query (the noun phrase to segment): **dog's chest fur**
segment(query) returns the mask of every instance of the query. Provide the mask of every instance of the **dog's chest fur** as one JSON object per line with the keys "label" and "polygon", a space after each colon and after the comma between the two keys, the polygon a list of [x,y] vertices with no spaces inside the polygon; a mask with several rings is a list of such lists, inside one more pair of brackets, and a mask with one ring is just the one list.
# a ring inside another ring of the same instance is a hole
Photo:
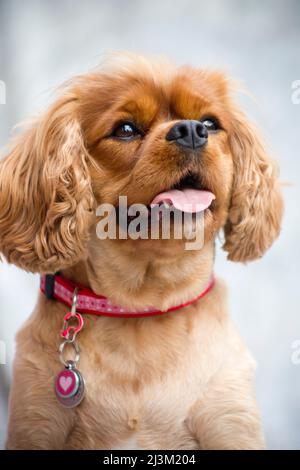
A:
{"label": "dog's chest fur", "polygon": [[[122,339],[115,324],[114,334],[110,340],[108,331],[103,324],[102,331],[89,336],[89,345],[83,342],[80,369],[86,379],[87,397],[77,411],[76,428],[70,435],[66,447],[103,448],[178,448],[193,449],[198,447],[188,427],[187,422],[190,409],[199,398],[210,377],[219,366],[221,359],[218,346],[210,347],[209,340],[210,333],[219,336],[217,323],[213,318],[210,323],[203,319],[206,328],[201,330],[202,319],[197,326],[195,311],[186,312],[186,317],[182,316],[160,323],[157,327],[145,324],[138,333],[128,325],[127,331],[122,325]],[[193,314],[194,320],[189,326],[188,313]],[[179,321],[175,332],[171,326],[173,321]],[[105,330],[107,337],[102,336]],[[210,357],[209,365],[206,357]],[[208,314],[203,312],[204,318]]]}

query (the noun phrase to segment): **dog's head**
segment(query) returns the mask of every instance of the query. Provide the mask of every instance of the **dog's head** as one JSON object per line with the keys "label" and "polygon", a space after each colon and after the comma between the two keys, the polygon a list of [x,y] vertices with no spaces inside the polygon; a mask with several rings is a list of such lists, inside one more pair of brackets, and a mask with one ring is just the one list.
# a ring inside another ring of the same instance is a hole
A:
{"label": "dog's head", "polygon": [[57,101],[18,138],[10,154],[0,163],[0,250],[8,260],[29,271],[50,272],[72,265],[85,256],[95,218],[94,214],[96,206],[101,203],[118,204],[119,195],[127,196],[129,204],[170,201],[181,210],[184,202],[201,204],[204,212],[206,238],[212,239],[222,227],[226,238],[224,247],[230,260],[245,261],[261,257],[279,233],[282,208],[275,169],[260,141],[256,132],[238,108],[233,104],[227,79],[220,73],[184,67],[178,69],[167,63],[152,63],[142,58],[125,56],[117,59],[99,71],[76,78],[69,83]]}

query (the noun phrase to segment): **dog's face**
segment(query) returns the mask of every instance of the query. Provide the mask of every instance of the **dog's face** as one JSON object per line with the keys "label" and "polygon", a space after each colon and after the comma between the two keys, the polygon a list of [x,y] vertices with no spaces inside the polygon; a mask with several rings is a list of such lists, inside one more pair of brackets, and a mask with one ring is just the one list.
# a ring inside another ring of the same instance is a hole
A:
{"label": "dog's face", "polygon": [[204,212],[206,239],[211,239],[224,226],[226,237],[225,247],[231,259],[244,261],[261,256],[278,234],[282,209],[275,172],[255,132],[231,100],[226,79],[221,74],[184,67],[179,69],[163,64],[152,64],[140,58],[133,58],[107,69],[75,79],[43,118],[25,133],[0,168],[0,249],[8,260],[32,271],[54,271],[73,264],[84,255],[94,221],[93,213],[97,204],[104,203],[118,205],[119,196],[127,196],[128,204],[141,203],[149,207],[153,203],[172,202],[176,208],[185,211],[184,203],[197,202]]}
{"label": "dog's face", "polygon": [[225,79],[220,76],[186,68],[170,71],[142,69],[128,71],[114,78],[101,76],[97,95],[95,95],[95,83],[87,83],[81,94],[82,106],[80,112],[82,127],[88,152],[94,160],[98,169],[92,168],[91,173],[93,192],[98,203],[110,203],[116,206],[120,195],[128,197],[128,204],[141,203],[149,207],[153,201],[162,202],[168,198],[179,209],[184,210],[183,201],[188,204],[190,199],[209,204],[205,211],[205,228],[210,237],[224,224],[227,218],[233,179],[233,160],[228,138],[231,132],[233,116],[227,102]]}

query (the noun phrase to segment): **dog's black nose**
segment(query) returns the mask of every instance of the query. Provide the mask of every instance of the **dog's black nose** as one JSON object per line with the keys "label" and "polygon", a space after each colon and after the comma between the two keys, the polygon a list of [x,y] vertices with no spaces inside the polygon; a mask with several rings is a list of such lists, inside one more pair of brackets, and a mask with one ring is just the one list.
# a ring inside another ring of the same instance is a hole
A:
{"label": "dog's black nose", "polygon": [[207,129],[204,124],[196,120],[183,120],[176,123],[169,131],[166,136],[166,141],[175,141],[180,145],[187,148],[192,149],[196,149],[201,147],[206,144],[208,137],[208,133]]}

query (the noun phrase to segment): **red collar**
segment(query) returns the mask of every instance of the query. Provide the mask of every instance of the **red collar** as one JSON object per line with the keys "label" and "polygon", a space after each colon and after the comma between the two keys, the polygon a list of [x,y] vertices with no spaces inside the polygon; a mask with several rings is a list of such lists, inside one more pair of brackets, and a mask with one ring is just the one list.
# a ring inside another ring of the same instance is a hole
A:
{"label": "red collar", "polygon": [[77,312],[101,316],[114,317],[133,317],[138,318],[158,315],[178,310],[190,305],[203,297],[213,288],[215,281],[214,275],[212,276],[206,288],[196,297],[189,301],[172,307],[164,311],[158,310],[151,307],[143,309],[142,311],[130,311],[125,308],[112,304],[106,297],[96,294],[91,290],[83,286],[78,285],[58,274],[54,275],[45,275],[41,276],[41,281],[40,288],[47,298],[57,300],[72,308],[74,290],[78,288],[77,297]]}

